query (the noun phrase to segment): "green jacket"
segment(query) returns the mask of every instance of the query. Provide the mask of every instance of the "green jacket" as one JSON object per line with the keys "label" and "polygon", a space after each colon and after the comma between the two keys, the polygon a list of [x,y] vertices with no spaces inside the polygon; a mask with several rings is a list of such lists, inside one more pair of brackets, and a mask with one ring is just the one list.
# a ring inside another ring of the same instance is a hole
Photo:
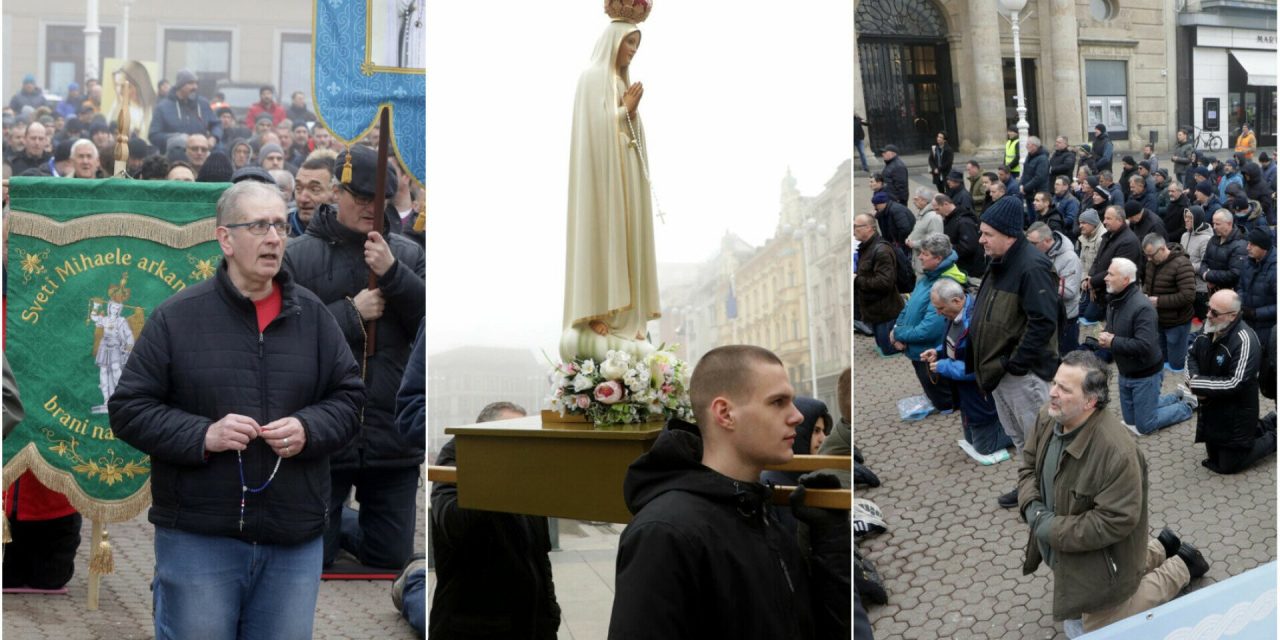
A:
{"label": "green jacket", "polygon": [[[1083,425],[1062,456],[1054,482],[1055,515],[1050,524],[1049,545],[1053,550],[1054,593],[1052,614],[1056,620],[1079,618],[1081,614],[1117,605],[1133,595],[1145,571],[1148,537],[1147,466],[1136,442],[1112,411],[1100,407]],[[1019,469],[1018,499],[1022,513],[1032,501],[1040,500],[1039,481],[1043,459],[1055,422],[1042,407]],[[1029,529],[1022,573],[1030,574],[1041,564],[1042,556],[1033,534]]]}

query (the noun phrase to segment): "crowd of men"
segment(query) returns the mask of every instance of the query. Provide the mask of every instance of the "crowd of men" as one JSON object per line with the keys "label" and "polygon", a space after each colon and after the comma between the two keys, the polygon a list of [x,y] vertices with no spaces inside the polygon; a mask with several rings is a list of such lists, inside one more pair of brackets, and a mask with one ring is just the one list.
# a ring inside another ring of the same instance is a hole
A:
{"label": "crowd of men", "polygon": [[[421,634],[425,626],[423,559],[414,555],[416,507],[425,448],[424,359],[425,261],[421,220],[422,194],[393,163],[385,185],[386,210],[375,212],[377,137],[347,147],[337,142],[294,95],[294,110],[273,103],[271,88],[265,86],[242,124],[226,105],[210,109],[193,74],[182,70],[157,106],[147,140],[133,135],[123,179],[229,183],[217,203],[216,238],[224,257],[215,277],[184,290],[150,311],[108,404],[114,436],[148,454],[152,461],[150,522],[155,525],[156,576],[153,591],[156,637],[310,637],[321,572],[343,562],[367,570],[400,571],[397,604]],[[69,119],[60,107],[35,101],[27,83],[4,112],[5,208],[10,176],[92,179],[115,176],[115,126],[99,114],[94,89]],[[42,487],[30,473],[14,484],[8,515],[15,539],[5,554],[5,587],[62,588],[72,575],[81,519],[63,497]],[[55,547],[51,540],[50,515],[60,520]],[[378,216],[384,220],[383,232],[373,231]],[[36,510],[22,500],[45,500]],[[228,368],[247,374],[227,378]],[[309,119],[293,124],[290,113]],[[12,372],[20,386],[24,371]]]}
{"label": "crowd of men", "polygon": [[[884,168],[868,177],[874,211],[855,215],[855,330],[873,337],[882,357],[904,353],[934,410],[961,413],[964,438],[979,454],[992,454],[1012,445],[1021,464],[1018,485],[997,499],[1001,507],[1018,509],[1032,530],[1025,571],[1055,555],[1055,618],[1070,622],[1067,633],[1093,629],[1166,600],[1208,568],[1201,554],[1168,531],[1148,545],[1145,464],[1135,439],[1197,416],[1195,443],[1205,443],[1204,467],[1219,474],[1237,473],[1276,451],[1275,412],[1259,418],[1259,393],[1275,398],[1276,244],[1276,165],[1265,150],[1254,160],[1251,144],[1222,160],[1194,149],[1187,129],[1178,129],[1170,163],[1163,167],[1150,144],[1139,157],[1117,154],[1104,125],[1096,126],[1091,144],[1073,146],[1061,135],[1049,150],[1036,135],[1026,139],[1026,157],[1020,161],[1017,131],[1011,128],[1002,164],[989,171],[973,158],[961,169],[944,133],[939,133],[928,157],[930,187],[909,194],[909,171],[893,144],[883,146]],[[1105,550],[1122,580],[1105,590],[1085,568],[1095,550]],[[1078,474],[1100,489],[1088,505],[1073,499]],[[1110,378],[1117,377],[1120,411],[1107,410]],[[1171,393],[1161,393],[1167,375],[1178,382]],[[1109,532],[1089,537],[1087,529]]]}
{"label": "crowd of men", "polygon": [[[208,182],[237,182],[247,178],[277,186],[287,201],[291,236],[301,237],[318,206],[336,202],[335,161],[348,147],[330,133],[309,109],[303,92],[293,92],[288,108],[275,101],[274,87],[262,86],[257,101],[240,117],[219,92],[210,100],[201,93],[198,77],[188,70],[179,71],[172,83],[163,79],[156,88],[159,99],[152,112],[149,130],[128,136],[128,165],[117,171],[118,122],[108,121],[101,102],[101,88],[95,79],[85,83],[90,89],[84,94],[77,83],[70,83],[62,100],[51,103],[29,74],[3,111],[4,176],[103,178],[121,174],[132,179]],[[404,232],[423,245],[421,216],[425,194],[399,166],[392,153],[391,171],[398,188],[387,202],[386,227],[392,233]],[[378,141],[377,129],[355,144],[376,148]]]}

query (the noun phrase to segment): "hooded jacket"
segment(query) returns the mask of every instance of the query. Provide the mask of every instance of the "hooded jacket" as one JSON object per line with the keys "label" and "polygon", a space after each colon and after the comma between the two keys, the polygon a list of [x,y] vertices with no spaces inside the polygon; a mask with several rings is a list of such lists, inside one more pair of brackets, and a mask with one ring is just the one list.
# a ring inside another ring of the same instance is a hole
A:
{"label": "hooded jacket", "polygon": [[348,229],[336,219],[336,206],[325,204],[317,208],[304,236],[290,241],[285,253],[285,266],[292,270],[299,284],[311,290],[324,302],[341,329],[343,338],[358,362],[363,362],[367,395],[360,432],[350,446],[334,456],[333,467],[337,470],[348,470],[363,466],[393,468],[420,465],[424,459],[424,443],[407,441],[399,432],[395,423],[395,399],[419,324],[425,314],[424,250],[398,234],[384,235],[396,260],[393,266],[376,282],[386,301],[384,313],[376,323],[376,350],[366,358],[364,326],[352,300],[359,292],[367,287],[369,270],[364,260],[365,235]]}
{"label": "hooded jacket", "polygon": [[1169,200],[1162,218],[1166,232],[1166,242],[1171,243],[1179,242],[1185,232],[1185,224],[1184,219],[1185,213],[1190,204],[1188,196],[1185,192],[1178,198]]}
{"label": "hooded jacket", "polygon": [[1183,325],[1191,321],[1196,289],[1196,279],[1192,263],[1179,244],[1168,244],[1169,255],[1163,263],[1158,264],[1153,260],[1147,260],[1143,282],[1144,295],[1157,297],[1156,308],[1159,327],[1165,329]]}
{"label": "hooded jacket", "polygon": [[1053,264],[1054,270],[1058,277],[1059,285],[1058,292],[1062,299],[1066,314],[1067,320],[1074,320],[1078,317],[1079,309],[1079,300],[1083,273],[1080,259],[1075,252],[1070,239],[1060,232],[1055,232],[1054,237],[1054,242],[1046,254]]}
{"label": "hooded jacket", "polygon": [[1184,231],[1181,236],[1179,244],[1183,247],[1186,254],[1191,262],[1196,279],[1196,291],[1202,293],[1207,291],[1206,284],[1200,275],[1203,271],[1202,263],[1207,246],[1213,236],[1212,226],[1207,222],[1201,208],[1187,208],[1193,215],[1192,232]]}
{"label": "hooded jacket", "polygon": [[917,361],[925,350],[935,348],[942,338],[947,322],[945,317],[937,313],[930,301],[931,288],[942,277],[950,278],[964,286],[969,278],[956,266],[958,257],[954,249],[936,268],[924,271],[921,277],[917,278],[915,287],[896,321],[894,329],[894,338],[906,345],[905,353],[908,359]]}
{"label": "hooded jacket", "polygon": [[[1079,246],[1079,253],[1081,260],[1082,275],[1085,277],[1091,272],[1092,266],[1096,259],[1098,251],[1105,233],[1105,228],[1100,224],[1095,227],[1094,234],[1090,236],[1084,233],[1083,229],[1081,229],[1077,239]],[[1077,228],[1081,228],[1077,219]]]}
{"label": "hooded jacket", "polygon": [[[436,563],[437,584],[431,608],[429,630],[431,637],[444,638],[464,637],[470,640],[555,640],[561,621],[561,611],[556,599],[549,553],[551,548],[547,518],[460,508],[457,484],[434,483],[431,495],[430,525]],[[456,465],[456,445],[451,438],[442,449],[435,464],[446,466]]]}
{"label": "hooded jacket", "polygon": [[778,526],[769,504],[770,490],[762,484],[731,479],[701,464],[702,441],[695,426],[673,419],[651,448],[629,467],[623,488],[626,504],[635,517],[621,535],[616,564],[615,595],[608,636],[611,640],[650,639],[671,640],[713,638],[785,640],[815,638],[809,575],[796,543]]}
{"label": "hooded jacket", "polygon": [[1261,347],[1255,332],[1238,316],[1233,322],[1216,334],[1204,332],[1197,335],[1190,348],[1187,361],[1188,387],[1200,399],[1195,441],[1228,447],[1247,448],[1252,445],[1257,428],[1259,407],[1258,371],[1261,360]]}
{"label": "hooded jacket", "polygon": [[[279,315],[260,332],[255,305],[232,285],[224,259],[213,278],[184,289],[155,308],[134,348],[108,405],[111,426],[115,436],[152,457],[150,522],[158,526],[204,535],[233,537],[244,542],[291,545],[314,539],[327,529],[330,494],[330,456],[343,448],[357,433],[359,407],[364,400],[359,370],[328,311],[313,293],[297,285],[285,268],[274,279],[282,298]],[[262,439],[251,441],[243,453],[205,451],[205,436],[211,424],[231,413],[247,416],[262,425],[290,416],[298,418],[306,432],[306,445],[297,455],[281,460]],[[263,492],[243,494],[242,481],[258,487],[269,478],[278,459],[278,473]],[[245,499],[243,527],[238,525],[241,498]]]}

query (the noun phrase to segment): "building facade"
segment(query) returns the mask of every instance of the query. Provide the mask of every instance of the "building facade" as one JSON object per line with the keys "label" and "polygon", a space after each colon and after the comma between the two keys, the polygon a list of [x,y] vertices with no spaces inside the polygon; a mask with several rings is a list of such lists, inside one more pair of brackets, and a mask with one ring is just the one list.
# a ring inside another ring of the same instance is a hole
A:
{"label": "building facade", "polygon": [[[968,155],[1002,149],[1007,127],[1017,122],[1013,39],[1009,20],[999,12],[997,0],[858,0],[855,10],[855,110],[867,120],[872,149],[893,142],[904,153],[926,151],[939,131],[947,131],[953,147]],[[1157,150],[1167,149],[1176,128],[1177,74],[1174,66],[1177,5],[1161,0],[1029,0],[1020,14],[1020,43],[1029,132],[1047,141],[1064,134],[1072,145],[1086,141],[1096,123],[1104,123],[1119,149],[1136,149],[1155,136]]]}
{"label": "building facade", "polygon": [[1277,121],[1276,76],[1277,1],[1273,0],[1198,0],[1186,3],[1177,20],[1177,55],[1180,85],[1192,89],[1178,93],[1178,123],[1193,125],[1206,143],[1211,138],[1200,131],[1210,133],[1221,141],[1223,150],[1233,148],[1242,123],[1249,123],[1254,130],[1259,148],[1275,148]]}
{"label": "building facade", "polygon": [[851,343],[851,226],[850,199],[851,160],[839,166],[818,196],[803,196],[789,173],[781,182],[779,218],[775,234],[756,248],[729,232],[722,238],[718,254],[701,265],[682,269],[696,273],[693,279],[663,286],[664,316],[653,341],[680,345],[679,356],[693,363],[710,349],[727,344],[753,344],[773,350],[782,360],[797,394],[818,397],[835,411],[837,376],[850,365]]}
{"label": "building facade", "polygon": [[[160,0],[131,0],[127,2],[98,2],[100,35],[97,78],[105,77],[100,67],[104,58],[124,58],[157,62],[163,78],[173,81],[179,69],[192,69],[200,79],[200,92],[208,98],[222,85],[244,85],[245,91],[225,91],[233,107],[246,107],[257,98],[257,85],[274,85],[279,100],[286,105],[290,92],[303,91],[310,103],[312,2],[281,2],[268,5],[250,0],[226,0],[219,2],[167,2]],[[6,98],[19,91],[24,74],[31,73],[47,92],[63,96],[69,82],[83,83],[86,76],[85,49],[86,2],[48,3],[37,0],[6,0],[3,7],[4,53],[2,66]]]}
{"label": "building facade", "polygon": [[547,399],[550,387],[550,363],[541,362],[533,352],[524,349],[485,347],[462,347],[427,356],[427,427],[431,461],[450,437],[444,433],[446,428],[473,424],[482,409],[492,402],[504,401],[519,404],[532,415],[549,406]]}

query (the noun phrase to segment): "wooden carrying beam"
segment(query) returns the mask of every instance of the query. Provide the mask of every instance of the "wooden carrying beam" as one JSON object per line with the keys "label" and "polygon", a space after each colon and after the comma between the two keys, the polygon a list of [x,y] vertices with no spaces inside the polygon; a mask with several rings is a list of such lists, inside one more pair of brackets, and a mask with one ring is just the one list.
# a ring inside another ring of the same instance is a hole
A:
{"label": "wooden carrying beam", "polygon": [[[807,489],[804,504],[811,507],[847,510],[851,508],[852,491],[845,489],[833,490]],[[457,468],[445,466],[428,466],[428,482],[457,483]],[[776,505],[787,505],[795,486],[780,486],[773,489],[772,502]],[[829,458],[849,460],[847,456],[797,456],[797,458],[819,458],[821,463],[806,460],[804,469],[787,468],[782,470],[807,470],[809,465],[816,465],[813,469],[829,467]]]}

